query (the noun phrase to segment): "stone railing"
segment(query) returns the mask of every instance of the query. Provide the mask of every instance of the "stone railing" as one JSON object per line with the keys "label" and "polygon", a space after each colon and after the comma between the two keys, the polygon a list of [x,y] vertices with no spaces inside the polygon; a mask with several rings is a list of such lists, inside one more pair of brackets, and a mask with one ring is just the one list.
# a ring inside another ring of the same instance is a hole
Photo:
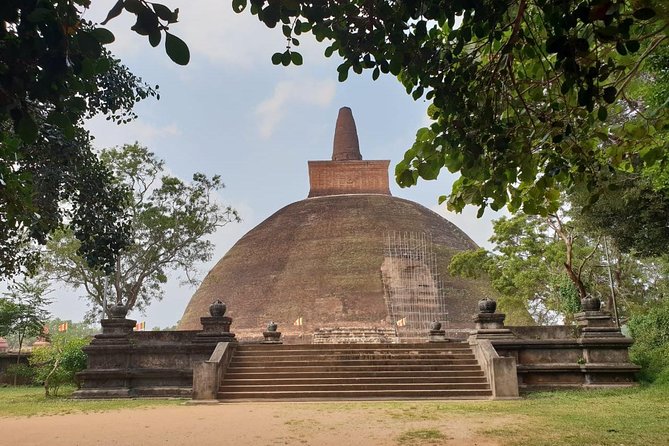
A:
{"label": "stone railing", "polygon": [[195,400],[216,400],[219,386],[225,374],[226,369],[230,362],[237,344],[236,342],[219,342],[216,347],[210,358],[207,360],[196,363],[193,369],[193,387],[192,398]]}
{"label": "stone railing", "polygon": [[201,318],[204,330],[196,331],[177,331],[153,332],[133,331],[137,321],[126,319],[122,316],[101,321],[102,333],[95,336],[90,345],[84,348],[88,358],[88,368],[77,375],[82,387],[73,394],[73,398],[100,398],[149,397],[155,396],[168,397],[191,397],[193,385],[193,370],[196,365],[209,360],[219,343],[235,343],[235,335],[229,332],[231,319],[222,315]]}
{"label": "stone railing", "polygon": [[575,315],[579,326],[527,327],[504,327],[504,314],[494,313],[481,313],[475,319],[476,329],[470,340],[479,361],[482,365],[492,387],[497,386],[497,379],[489,364],[491,357],[494,363],[495,355],[489,351],[488,344],[500,358],[508,358],[514,360],[517,377],[517,387],[522,391],[564,388],[575,388],[625,386],[635,385],[635,375],[640,368],[629,361],[628,350],[633,341],[622,335],[619,329],[615,327],[609,313],[600,311],[586,311]]}
{"label": "stone railing", "polygon": [[493,398],[498,399],[518,398],[519,394],[517,375],[516,361],[514,357],[500,357],[489,339],[479,339],[472,343],[473,350],[476,358],[483,370],[488,380],[493,394]]}

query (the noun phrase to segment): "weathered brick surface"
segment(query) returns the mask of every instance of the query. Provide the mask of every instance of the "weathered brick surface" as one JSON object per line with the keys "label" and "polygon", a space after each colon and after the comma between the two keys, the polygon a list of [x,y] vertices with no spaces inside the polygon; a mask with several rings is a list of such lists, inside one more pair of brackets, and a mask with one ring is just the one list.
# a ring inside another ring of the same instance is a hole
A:
{"label": "weathered brick surface", "polygon": [[309,168],[310,188],[309,197],[346,194],[381,194],[390,195],[388,175],[389,160],[381,160],[377,161],[308,161]]}
{"label": "weathered brick surface", "polygon": [[[181,320],[180,329],[200,329],[200,317],[207,314],[212,301],[219,298],[226,303],[238,337],[245,338],[245,333],[260,333],[270,320],[277,322],[282,332],[289,338],[292,329],[309,337],[317,328],[338,327],[392,327],[384,297],[381,268],[384,258],[384,234],[390,231],[411,232],[424,232],[431,236],[435,253],[438,257],[438,270],[446,287],[446,299],[451,327],[474,327],[470,317],[477,311],[477,301],[491,290],[482,282],[449,277],[447,267],[451,256],[458,251],[476,248],[476,244],[456,226],[432,211],[414,202],[385,195],[339,195],[307,199],[292,204],[278,211],[239,240],[208,274],[192,298]],[[292,324],[299,316],[304,318],[304,326],[296,327]]]}

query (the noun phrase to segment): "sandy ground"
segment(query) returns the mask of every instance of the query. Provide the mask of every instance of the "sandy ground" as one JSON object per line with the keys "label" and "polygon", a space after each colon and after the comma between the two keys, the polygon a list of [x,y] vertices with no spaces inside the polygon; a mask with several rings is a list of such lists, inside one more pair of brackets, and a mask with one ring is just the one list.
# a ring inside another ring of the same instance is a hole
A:
{"label": "sandy ground", "polygon": [[[107,412],[28,417],[0,418],[0,446],[19,446],[42,445],[54,446],[101,445],[139,446],[172,445],[204,446],[213,445],[231,446],[296,445],[348,446],[363,445],[413,445],[493,446],[499,444],[487,438],[480,432],[491,427],[489,419],[440,413],[438,417],[429,414],[413,415],[412,406],[402,404],[387,410],[362,404],[342,407],[320,403],[237,403],[217,405],[193,405],[130,409]],[[399,441],[401,434],[422,429],[436,429],[444,436],[438,439]],[[513,422],[497,418],[494,423],[498,426]]]}

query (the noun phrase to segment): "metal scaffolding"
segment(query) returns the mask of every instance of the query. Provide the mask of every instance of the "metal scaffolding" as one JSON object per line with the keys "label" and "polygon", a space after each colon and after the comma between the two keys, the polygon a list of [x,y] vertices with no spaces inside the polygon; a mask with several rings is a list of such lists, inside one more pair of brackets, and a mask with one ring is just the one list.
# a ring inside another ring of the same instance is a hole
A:
{"label": "metal scaffolding", "polygon": [[403,342],[415,340],[424,341],[434,320],[447,323],[444,288],[439,278],[436,255],[433,250],[431,238],[424,233],[404,232],[384,233],[385,241],[384,261],[381,268],[382,281],[384,286],[384,295],[391,321],[395,324],[398,336]]}

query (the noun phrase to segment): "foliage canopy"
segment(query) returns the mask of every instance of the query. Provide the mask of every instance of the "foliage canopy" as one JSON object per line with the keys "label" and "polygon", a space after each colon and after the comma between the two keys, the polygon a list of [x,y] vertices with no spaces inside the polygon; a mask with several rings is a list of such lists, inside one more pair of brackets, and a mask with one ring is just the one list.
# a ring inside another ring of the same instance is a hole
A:
{"label": "foliage canopy", "polygon": [[215,193],[224,187],[220,176],[208,177],[199,173],[194,174],[191,182],[186,182],[166,173],[164,163],[145,147],[134,144],[101,152],[101,160],[113,173],[117,186],[126,191],[127,225],[131,242],[118,252],[113,272],[110,276],[103,270],[91,267],[79,254],[79,241],[68,232],[57,232],[47,246],[48,252],[45,256],[45,268],[51,276],[76,287],[82,287],[92,304],[90,319],[96,320],[106,301],[141,310],[153,300],[162,298],[161,286],[167,281],[167,272],[171,270],[183,271],[186,284],[196,284],[197,263],[210,260],[213,250],[213,243],[205,238],[224,225],[239,220],[237,212],[229,206],[222,206],[217,201]]}
{"label": "foliage canopy", "polygon": [[[419,178],[436,179],[442,168],[461,173],[449,196],[440,197],[451,209],[460,210],[469,203],[479,207],[479,215],[485,208],[519,210],[544,216],[559,209],[560,191],[579,184],[589,189],[594,202],[599,192],[598,173],[612,169],[627,171],[664,162],[667,142],[656,136],[669,127],[669,115],[666,101],[639,101],[630,94],[636,82],[653,83],[666,77],[666,59],[652,57],[666,51],[669,40],[669,6],[661,0],[499,0],[411,1],[365,0],[312,2],[300,0],[232,0],[233,9],[240,13],[250,4],[250,12],[270,28],[280,26],[289,46],[284,52],[272,55],[274,64],[302,64],[302,57],[294,50],[303,34],[309,32],[317,39],[331,42],[324,55],[339,54],[343,60],[338,69],[340,82],[346,80],[349,72],[371,71],[374,80],[383,72],[396,76],[415,100],[427,99],[432,124],[417,131],[416,140],[396,168],[396,179],[401,186],[415,185]],[[645,62],[651,60],[659,66],[648,70]]]}
{"label": "foliage canopy", "polygon": [[[85,119],[101,113],[117,123],[127,122],[135,117],[132,108],[137,101],[157,94],[157,90],[142,82],[106,50],[104,46],[114,41],[114,36],[109,30],[85,20],[83,14],[91,0],[3,0],[0,4],[0,277],[10,277],[18,273],[33,270],[38,260],[37,245],[43,245],[51,232],[66,222],[80,241],[81,254],[92,264],[112,270],[114,254],[126,244],[125,229],[116,225],[122,211],[120,194],[111,188],[110,172],[99,163],[90,146],[90,137],[81,125]],[[158,4],[135,0],[124,0],[116,4],[139,17],[133,30],[148,37],[153,45],[165,33],[168,55],[177,62],[187,63],[187,50],[177,37],[169,34],[167,25],[177,22],[178,13]],[[153,16],[149,17],[145,11],[150,5]]]}

